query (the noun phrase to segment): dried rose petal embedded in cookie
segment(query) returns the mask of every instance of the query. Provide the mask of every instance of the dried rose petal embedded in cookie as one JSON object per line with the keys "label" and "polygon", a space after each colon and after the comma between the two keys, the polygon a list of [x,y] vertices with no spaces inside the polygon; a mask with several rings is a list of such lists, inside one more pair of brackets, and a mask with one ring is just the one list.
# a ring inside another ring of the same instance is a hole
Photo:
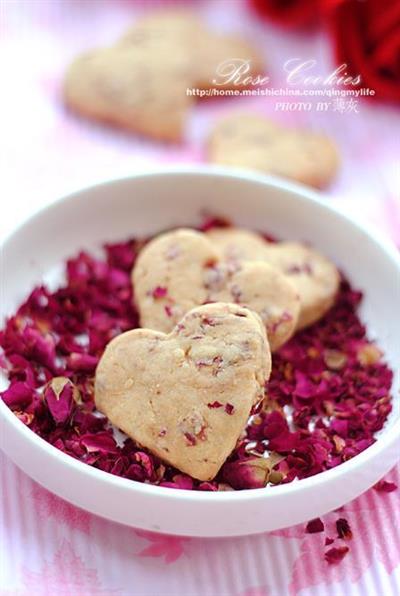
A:
{"label": "dried rose petal embedded in cookie", "polygon": [[216,303],[201,306],[189,311],[169,335],[147,329],[137,329],[123,333],[109,343],[96,370],[95,397],[96,406],[116,426],[138,443],[166,462],[197,479],[208,480],[213,479],[233,449],[248,420],[252,407],[264,397],[264,387],[271,370],[271,357],[264,326],[258,316],[249,310],[233,304]]}
{"label": "dried rose petal embedded in cookie", "polygon": [[286,276],[294,285],[300,297],[301,308],[297,326],[297,330],[312,324],[321,318],[334,303],[339,288],[340,276],[334,264],[317,251],[300,243],[292,242],[269,243],[264,240],[262,236],[252,232],[233,228],[210,230],[207,234],[217,248],[222,251],[226,259],[238,262],[251,260],[267,262]]}
{"label": "dried rose petal embedded in cookie", "polygon": [[268,338],[272,350],[276,350],[293,335],[298,319],[300,304],[294,285],[274,267],[262,262],[235,262],[223,259],[221,253],[213,244],[205,234],[188,229],[182,229],[159,236],[146,245],[137,259],[133,274],[135,301],[140,314],[141,326],[166,332],[170,331],[179,320],[188,310],[204,303],[217,302],[235,303],[250,308],[259,314],[266,326]]}
{"label": "dried rose petal embedded in cookie", "polygon": [[262,116],[249,113],[234,113],[218,122],[210,137],[208,144],[208,154],[211,162],[256,170],[285,177],[319,188],[326,186],[333,179],[338,167],[338,154],[335,146],[329,138],[322,134],[318,134],[312,131],[286,128]]}

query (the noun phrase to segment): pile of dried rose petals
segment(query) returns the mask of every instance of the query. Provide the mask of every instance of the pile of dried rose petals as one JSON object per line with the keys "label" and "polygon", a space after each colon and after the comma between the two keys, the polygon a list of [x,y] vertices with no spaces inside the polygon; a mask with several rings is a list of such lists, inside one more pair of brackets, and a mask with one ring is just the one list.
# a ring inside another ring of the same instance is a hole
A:
{"label": "pile of dried rose petals", "polygon": [[54,292],[37,286],[0,333],[1,354],[0,364],[11,384],[1,397],[20,420],[41,437],[70,456],[107,472],[130,479],[175,488],[213,491],[263,487],[267,484],[285,483],[315,474],[336,466],[360,453],[374,442],[375,433],[381,429],[391,409],[390,391],[393,374],[382,361],[380,351],[366,339],[366,331],[355,313],[362,297],[343,281],[336,305],[321,322],[299,333],[274,356],[273,374],[267,388],[268,400],[253,413],[245,434],[214,482],[199,482],[164,464],[128,439],[122,444],[116,440],[108,421],[94,409],[93,386],[95,367],[107,343],[119,333],[138,326],[137,314],[132,305],[130,271],[142,243],[131,241],[105,246],[105,260],[99,260],[84,252],[66,262],[66,284]]}

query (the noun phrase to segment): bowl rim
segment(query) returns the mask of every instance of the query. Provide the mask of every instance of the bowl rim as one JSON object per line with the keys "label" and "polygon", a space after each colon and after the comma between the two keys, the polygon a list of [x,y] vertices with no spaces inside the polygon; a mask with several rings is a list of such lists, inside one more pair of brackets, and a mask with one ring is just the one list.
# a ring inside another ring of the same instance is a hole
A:
{"label": "bowl rim", "polygon": [[[0,416],[20,437],[34,444],[44,455],[58,461],[79,474],[89,475],[102,484],[111,484],[115,487],[134,493],[138,491],[144,496],[155,497],[196,502],[230,503],[236,501],[265,499],[272,494],[276,497],[282,496],[295,492],[300,495],[329,481],[334,481],[368,464],[381,452],[393,446],[400,437],[400,418],[369,447],[353,458],[331,469],[303,479],[273,487],[273,494],[270,487],[234,491],[202,491],[177,489],[144,483],[120,477],[93,467],[66,454],[43,439],[21,422],[1,399],[0,401]],[[19,224],[11,229],[0,241],[0,258],[3,259],[3,249],[16,235],[22,233],[25,227],[36,223],[45,213],[57,210],[63,203],[74,200],[79,202],[82,194],[106,186],[110,187],[121,182],[160,176],[178,176],[185,175],[225,177],[253,182],[295,194],[298,200],[315,205],[343,220],[371,239],[400,272],[400,257],[395,248],[385,237],[367,224],[355,220],[336,206],[330,204],[323,200],[321,194],[303,185],[276,177],[230,167],[205,165],[201,164],[160,167],[115,178],[103,180],[73,191],[33,211]]]}

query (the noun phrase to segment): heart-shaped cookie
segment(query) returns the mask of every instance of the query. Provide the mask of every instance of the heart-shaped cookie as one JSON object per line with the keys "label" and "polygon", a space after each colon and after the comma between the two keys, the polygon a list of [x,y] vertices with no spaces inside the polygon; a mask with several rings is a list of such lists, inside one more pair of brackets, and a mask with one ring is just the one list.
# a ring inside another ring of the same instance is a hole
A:
{"label": "heart-shaped cookie", "polygon": [[272,351],[278,349],[293,333],[296,327],[300,307],[297,292],[291,282],[275,268],[263,262],[232,262],[224,261],[222,254],[205,234],[191,229],[180,229],[157,237],[143,248],[137,260],[132,274],[135,303],[140,315],[141,326],[165,332],[169,332],[187,311],[201,304],[213,302],[229,302],[248,307],[258,313],[266,326],[268,338]]}
{"label": "heart-shaped cookie", "polygon": [[264,326],[255,313],[234,304],[215,303],[201,306],[188,312],[169,335],[147,329],[137,329],[123,333],[109,343],[97,367],[95,385],[95,400],[98,410],[104,413],[112,423],[141,445],[176,468],[200,480],[212,480],[233,449],[248,420],[252,407],[264,397],[264,387],[271,370],[271,358]]}
{"label": "heart-shaped cookie", "polygon": [[243,262],[250,261],[265,262],[280,270],[294,285],[300,298],[300,311],[297,324],[297,330],[312,324],[320,319],[334,303],[340,285],[340,275],[335,265],[324,256],[312,248],[296,242],[267,243],[263,237],[250,231],[231,228],[210,230],[207,234],[214,244],[220,249],[227,260]]}
{"label": "heart-shaped cookie", "polygon": [[319,188],[326,186],[333,179],[338,167],[338,154],[333,142],[325,135],[305,130],[287,128],[259,115],[244,113],[234,113],[218,122],[211,135],[208,144],[208,154],[211,162],[256,170],[289,178]]}
{"label": "heart-shaped cookie", "polygon": [[[189,109],[198,96],[190,94],[192,88],[208,89],[214,86],[212,82],[216,75],[218,65],[225,60],[241,58],[249,63],[247,77],[262,72],[262,64],[257,54],[250,45],[239,38],[218,35],[209,31],[192,13],[157,11],[141,19],[119,40],[111,47],[96,49],[77,58],[67,70],[64,86],[64,95],[66,104],[81,115],[106,122],[160,140],[177,141],[182,138]],[[231,87],[227,83],[224,88]]]}
{"label": "heart-shaped cookie", "polygon": [[65,103],[73,110],[84,116],[122,127],[133,132],[168,141],[175,141],[182,136],[187,111],[195,99],[186,94],[185,90],[191,83],[190,61],[186,55],[172,50],[169,43],[157,39],[157,43],[138,40],[136,45],[120,45],[94,50],[76,59],[67,71],[64,86]]}

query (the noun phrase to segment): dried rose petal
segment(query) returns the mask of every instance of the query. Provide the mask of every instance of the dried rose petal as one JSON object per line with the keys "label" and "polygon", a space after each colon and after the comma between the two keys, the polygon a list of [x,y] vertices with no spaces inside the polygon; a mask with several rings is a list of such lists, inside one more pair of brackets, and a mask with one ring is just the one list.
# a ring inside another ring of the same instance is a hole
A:
{"label": "dried rose petal", "polygon": [[33,398],[34,392],[25,382],[21,382],[17,381],[10,384],[10,386],[6,390],[1,393],[1,396],[6,405],[12,409],[21,409],[27,406],[31,403]]}
{"label": "dried rose petal", "polygon": [[90,373],[94,372],[98,362],[98,358],[94,356],[87,354],[75,353],[71,353],[67,359],[67,367],[73,371],[77,371],[81,372]]}
{"label": "dried rose petal", "polygon": [[306,526],[306,532],[309,533],[316,533],[323,532],[324,530],[324,524],[320,518],[316,518],[314,519],[309,521]]}
{"label": "dried rose petal", "polygon": [[345,556],[349,551],[349,547],[345,546],[340,546],[342,547],[333,547],[325,552],[324,559],[330,564],[335,564],[340,562]]}
{"label": "dried rose petal", "polygon": [[357,353],[357,357],[360,363],[365,366],[372,365],[378,362],[382,358],[382,353],[377,346],[373,345],[375,344],[366,343],[359,348]]}
{"label": "dried rose petal", "polygon": [[374,489],[379,492],[383,492],[387,493],[392,492],[398,488],[396,484],[392,482],[389,482],[385,480],[381,480],[373,486]]}
{"label": "dried rose petal", "polygon": [[345,518],[339,518],[336,522],[336,528],[338,533],[338,537],[346,540],[350,540],[352,538],[352,534],[349,523],[348,522]]}
{"label": "dried rose petal", "polygon": [[340,370],[346,365],[347,359],[346,354],[338,350],[332,350],[328,349],[324,351],[324,360],[327,366],[332,370]]}
{"label": "dried rose petal", "polygon": [[207,404],[207,407],[211,409],[215,408],[219,408],[223,406],[223,404],[218,401],[214,401]]}
{"label": "dried rose petal", "polygon": [[144,452],[135,452],[134,457],[135,461],[139,463],[145,471],[146,475],[148,479],[152,479],[152,478],[154,474],[154,464],[153,460],[151,456]]}
{"label": "dried rose petal", "polygon": [[327,546],[331,545],[334,541],[334,539],[329,537],[326,537],[325,540],[325,546]]}
{"label": "dried rose petal", "polygon": [[256,457],[225,463],[222,469],[222,479],[236,489],[261,488],[267,484],[272,469],[278,462],[281,458],[272,456],[269,458]]}
{"label": "dried rose petal", "polygon": [[172,481],[166,481],[160,482],[160,486],[178,489],[191,490],[193,489],[193,479],[186,475],[182,474],[177,474],[173,476]]}
{"label": "dried rose petal", "polygon": [[85,447],[86,451],[89,453],[97,452],[103,454],[114,454],[119,453],[117,447],[115,440],[111,434],[105,431],[94,434],[87,434],[83,435],[80,439],[80,444]]}
{"label": "dried rose petal", "polygon": [[167,294],[167,289],[166,287],[158,286],[154,288],[151,294],[154,299],[157,299],[165,297]]}
{"label": "dried rose petal", "polygon": [[232,404],[228,403],[226,403],[224,408],[226,413],[229,415],[233,415],[234,413],[234,406]]}
{"label": "dried rose petal", "polygon": [[74,385],[67,377],[55,377],[50,381],[48,382],[44,389],[43,396],[50,412],[56,424],[63,424],[70,420],[76,403],[80,403],[81,399],[78,389]]}
{"label": "dried rose petal", "polygon": [[208,491],[212,491],[213,492],[218,491],[218,486],[216,483],[210,482],[201,482],[198,487],[198,490]]}

